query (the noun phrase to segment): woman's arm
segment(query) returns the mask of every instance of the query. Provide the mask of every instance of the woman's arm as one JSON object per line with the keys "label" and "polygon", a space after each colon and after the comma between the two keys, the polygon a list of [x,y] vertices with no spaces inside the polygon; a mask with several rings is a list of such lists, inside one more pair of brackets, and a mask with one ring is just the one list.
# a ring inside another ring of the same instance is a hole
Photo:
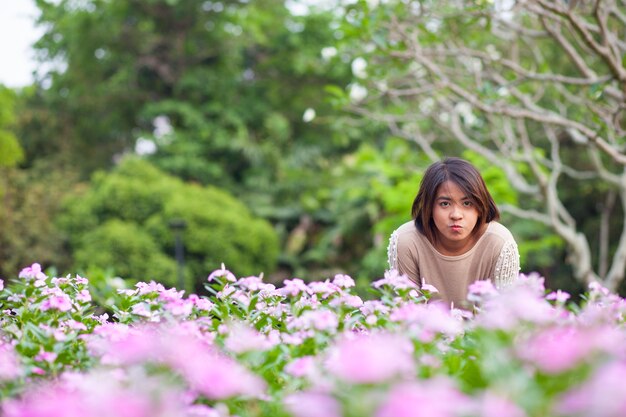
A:
{"label": "woman's arm", "polygon": [[391,270],[395,269],[396,271],[398,268],[397,256],[398,238],[397,229],[390,235],[387,251],[388,251],[388,259],[389,269]]}
{"label": "woman's arm", "polygon": [[503,288],[512,284],[518,278],[520,269],[520,262],[518,248],[516,242],[512,240],[505,242],[497,261],[495,268],[494,281],[496,288]]}
{"label": "woman's arm", "polygon": [[390,270],[396,269],[398,273],[407,275],[407,277],[419,286],[421,281],[420,278],[417,254],[411,251],[411,245],[406,242],[406,234],[404,234],[401,240],[398,230],[395,230],[391,235],[389,239],[388,252],[388,261]]}

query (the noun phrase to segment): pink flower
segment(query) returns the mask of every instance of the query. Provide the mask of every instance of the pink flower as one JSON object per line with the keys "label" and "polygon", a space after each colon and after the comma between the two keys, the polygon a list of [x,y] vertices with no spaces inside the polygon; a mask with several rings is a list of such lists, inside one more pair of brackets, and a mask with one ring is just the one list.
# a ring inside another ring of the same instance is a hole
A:
{"label": "pink flower", "polygon": [[384,285],[387,285],[397,290],[410,289],[412,288],[417,289],[418,287],[414,282],[409,279],[407,275],[403,274],[401,275],[398,271],[394,269],[384,272],[384,278],[376,281],[372,284],[375,288],[379,288]]}
{"label": "pink flower", "polygon": [[87,408],[77,393],[74,393],[69,390],[56,388],[38,392],[36,395],[31,394],[22,400],[10,400],[3,403],[2,410],[2,414],[6,417],[81,417],[90,415]]}
{"label": "pink flower", "polygon": [[74,279],[76,284],[80,285],[84,285],[88,284],[88,279],[84,278],[77,274]]}
{"label": "pink flower", "polygon": [[133,314],[144,317],[150,317],[153,315],[150,304],[143,302],[133,305],[132,310],[131,309],[132,313]]}
{"label": "pink flower", "polygon": [[29,267],[27,267],[21,270],[19,274],[19,278],[31,279],[35,279],[41,281],[45,280],[48,277],[42,271],[40,263],[34,263]]}
{"label": "pink flower", "polygon": [[209,282],[217,278],[224,278],[229,282],[236,282],[237,280],[234,274],[230,271],[226,269],[224,264],[222,263],[220,269],[215,270],[209,274],[208,278],[207,279]]}
{"label": "pink flower", "polygon": [[571,326],[563,327],[549,328],[535,335],[526,342],[520,344],[517,350],[518,356],[537,366],[541,371],[551,374],[561,373],[577,366],[585,360],[591,359],[593,351],[613,353],[617,355],[623,349],[624,339],[623,333],[611,327],[597,328],[579,328]]}
{"label": "pink flower", "polygon": [[290,345],[301,345],[307,337],[309,337],[306,333],[302,332],[298,332],[293,334],[283,333],[281,335],[281,339],[283,343]]}
{"label": "pink flower", "polygon": [[532,272],[528,274],[520,273],[517,280],[515,281],[514,285],[518,285],[527,288],[531,289],[535,294],[539,296],[543,296],[545,292],[545,280],[538,272]]}
{"label": "pink flower", "polygon": [[4,381],[13,379],[18,377],[21,373],[19,358],[14,349],[12,345],[0,343],[0,381]]}
{"label": "pink flower", "polygon": [[341,407],[338,401],[329,394],[325,393],[308,391],[310,392],[301,392],[292,394],[285,398],[284,402],[287,409],[294,417],[342,417]]}
{"label": "pink flower", "polygon": [[[179,363],[179,368],[190,385],[194,389],[201,393],[209,399],[214,400],[220,400],[236,396],[247,396],[258,397],[262,395],[265,389],[265,384],[263,380],[249,371],[241,365],[226,357],[215,354],[211,355],[204,354],[197,356],[186,356],[187,363]],[[196,358],[193,362],[188,361],[189,357]]]}
{"label": "pink flower", "polygon": [[380,312],[382,314],[387,314],[389,311],[391,309],[382,302],[378,300],[369,300],[364,302],[360,310],[364,315],[371,315],[376,312]]}
{"label": "pink flower", "polygon": [[261,277],[252,276],[248,277],[241,278],[236,282],[240,287],[249,291],[257,291],[265,287],[266,284],[263,283]]}
{"label": "pink flower", "polygon": [[434,286],[430,284],[424,283],[423,283],[420,288],[420,291],[423,292],[427,292],[431,294],[439,293],[439,290]]}
{"label": "pink flower", "polygon": [[32,373],[38,375],[46,375],[46,371],[39,367],[36,366],[31,369],[31,371]]}
{"label": "pink flower", "polygon": [[393,310],[389,316],[390,320],[394,321],[419,324],[421,329],[429,333],[439,333],[451,336],[455,336],[461,334],[463,330],[462,322],[456,317],[452,315],[450,310],[441,303],[426,304],[404,303]]}
{"label": "pink flower", "polygon": [[215,304],[206,298],[202,297],[198,297],[197,295],[193,294],[191,294],[188,299],[192,302],[197,309],[203,311],[211,311],[215,305]]}
{"label": "pink flower", "polygon": [[113,372],[92,371],[91,373],[69,375],[65,374],[57,381],[53,383],[41,384],[29,390],[18,400],[13,399],[4,402],[2,407],[3,417],[103,417],[107,416],[124,417],[154,417],[183,416],[187,406],[178,390],[172,387],[162,388],[165,381],[150,376],[142,378],[138,377],[134,380],[121,374]]}
{"label": "pink flower", "polygon": [[455,388],[450,381],[443,379],[431,379],[426,381],[400,384],[392,389],[383,405],[376,413],[375,417],[451,417],[468,415],[467,411],[470,405],[469,399]]}
{"label": "pink flower", "polygon": [[515,328],[521,322],[527,322],[537,324],[545,324],[553,322],[558,318],[558,311],[544,298],[543,291],[539,291],[539,287],[536,281],[519,281],[501,290],[499,295],[484,301],[479,312],[476,317],[476,323],[481,326],[491,329],[503,329],[507,330]]}
{"label": "pink flower", "polygon": [[556,414],[570,417],[575,416],[584,417],[588,416],[599,417],[622,417],[626,415],[626,383],[626,364],[623,360],[618,362],[611,362],[595,370],[589,379],[576,388],[569,391],[561,398],[556,407]]}
{"label": "pink flower", "polygon": [[354,281],[350,276],[342,274],[337,274],[333,279],[332,283],[337,286],[345,289],[350,288],[355,286],[355,282]]}
{"label": "pink flower", "polygon": [[359,296],[346,294],[332,300],[329,305],[333,307],[340,307],[344,306],[352,308],[360,308],[363,304],[363,300]]}
{"label": "pink flower", "polygon": [[58,355],[55,353],[51,352],[47,352],[43,350],[39,350],[41,351],[33,358],[37,361],[47,362],[51,363],[55,361]]}
{"label": "pink flower", "polygon": [[304,282],[304,281],[298,278],[295,278],[291,280],[283,280],[283,287],[277,290],[278,294],[285,296],[295,296],[301,293],[305,294],[309,292],[309,288]]}
{"label": "pink flower", "polygon": [[570,298],[570,294],[559,289],[555,292],[553,292],[549,293],[546,297],[547,300],[555,300],[559,303],[564,303]]}
{"label": "pink flower", "polygon": [[327,360],[326,366],[334,375],[343,380],[352,383],[376,383],[383,382],[402,375],[411,375],[414,371],[414,364],[412,354],[412,345],[409,340],[397,335],[382,333],[375,334],[359,334],[355,336],[347,335],[338,342],[330,351],[330,355]]}
{"label": "pink flower", "polygon": [[299,317],[294,319],[287,324],[287,328],[290,330],[297,329],[315,329],[321,331],[327,331],[332,332],[337,329],[339,322],[337,315],[332,310],[312,310],[306,311]]}
{"label": "pink flower", "polygon": [[76,299],[81,302],[87,303],[91,301],[93,299],[92,298],[88,290],[84,289],[85,290],[81,290],[76,296]]}
{"label": "pink flower", "polygon": [[66,277],[60,277],[62,278],[56,277],[52,278],[51,281],[52,284],[58,287],[68,284],[70,282],[69,275]]}
{"label": "pink flower", "polygon": [[46,311],[51,309],[55,309],[64,312],[71,310],[72,304],[70,297],[66,294],[62,293],[58,293],[53,295],[49,295],[42,303],[40,307],[42,311]]}
{"label": "pink flower", "polygon": [[184,416],[187,417],[224,417],[226,416],[216,409],[203,404],[193,404],[188,407]]}
{"label": "pink flower", "polygon": [[179,300],[175,300],[168,302],[164,305],[164,309],[171,313],[172,315],[180,317],[188,317],[192,312],[194,304],[190,301],[181,299]]}
{"label": "pink flower", "polygon": [[166,365],[181,375],[188,383],[191,388],[212,400],[229,398],[237,395],[252,396],[260,396],[265,388],[264,381],[233,360],[220,354],[209,344],[197,336],[197,327],[177,324],[155,325],[133,328],[110,324],[96,328],[88,343],[91,352],[98,356],[102,356],[102,363],[127,365],[153,362]]}
{"label": "pink flower", "polygon": [[320,294],[322,299],[326,299],[331,295],[336,294],[341,292],[340,288],[334,284],[327,281],[321,282],[323,281],[313,281],[308,284],[309,289],[310,289],[309,293],[314,294]]}
{"label": "pink flower", "polygon": [[63,325],[73,330],[81,330],[86,331],[87,329],[86,325],[83,323],[72,319],[64,322]]}
{"label": "pink flower", "polygon": [[228,336],[225,341],[225,347],[229,350],[237,354],[252,351],[264,351],[273,347],[274,345],[267,337],[254,329],[242,323],[237,322],[230,325]]}
{"label": "pink flower", "polygon": [[4,280],[0,279],[0,290],[1,292],[4,288]]}
{"label": "pink flower", "polygon": [[601,295],[602,296],[606,296],[610,294],[610,291],[595,280],[588,285],[588,287],[592,295],[597,294]]}
{"label": "pink flower", "polygon": [[482,417],[526,417],[525,411],[509,400],[496,394],[487,391],[480,399],[477,405],[478,408],[475,415]]}
{"label": "pink flower", "polygon": [[250,302],[250,300],[249,293],[238,289],[232,293],[231,298],[236,301],[240,303],[243,306],[247,308]]}
{"label": "pink flower", "polygon": [[234,286],[232,286],[227,283],[228,284],[225,284],[221,291],[220,291],[215,295],[220,299],[225,299],[229,297],[234,294],[237,290]]}
{"label": "pink flower", "polygon": [[286,373],[296,377],[304,377],[311,374],[315,369],[315,358],[312,356],[305,356],[295,359],[286,365],[284,369]]}
{"label": "pink flower", "polygon": [[109,315],[106,313],[103,314],[98,316],[91,316],[102,325],[108,323]]}
{"label": "pink flower", "polygon": [[141,282],[139,282],[135,285],[138,290],[138,295],[143,295],[153,293],[160,293],[164,291],[165,291],[165,289],[163,285],[154,281],[150,281],[149,283]]}
{"label": "pink flower", "polygon": [[469,286],[468,291],[467,299],[472,302],[479,303],[498,294],[498,291],[490,280],[479,280],[474,282]]}
{"label": "pink flower", "polygon": [[183,290],[179,291],[174,288],[169,288],[171,289],[164,289],[159,293],[158,300],[167,302],[172,301],[177,301],[182,299],[185,291]]}

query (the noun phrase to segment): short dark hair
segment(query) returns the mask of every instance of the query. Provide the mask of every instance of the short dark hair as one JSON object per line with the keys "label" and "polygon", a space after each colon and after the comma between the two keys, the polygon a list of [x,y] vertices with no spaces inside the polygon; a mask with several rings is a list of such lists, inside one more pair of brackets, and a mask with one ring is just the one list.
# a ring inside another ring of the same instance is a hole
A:
{"label": "short dark hair", "polygon": [[478,221],[472,233],[478,230],[481,225],[500,218],[500,213],[479,171],[469,162],[460,158],[449,157],[432,164],[428,167],[421,181],[419,190],[412,205],[412,214],[416,227],[432,242],[436,242],[436,227],[432,216],[434,203],[440,186],[447,181],[451,181],[464,191],[467,196],[472,199],[478,212]]}

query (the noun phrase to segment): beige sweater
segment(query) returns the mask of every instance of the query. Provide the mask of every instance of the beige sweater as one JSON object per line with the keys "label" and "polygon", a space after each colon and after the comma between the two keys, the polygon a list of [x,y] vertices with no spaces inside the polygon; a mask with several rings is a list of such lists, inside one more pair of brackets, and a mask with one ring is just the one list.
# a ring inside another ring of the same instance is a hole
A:
{"label": "beige sweater", "polygon": [[413,220],[402,225],[391,234],[388,251],[390,269],[396,269],[419,285],[423,283],[435,286],[439,290],[438,298],[457,307],[467,306],[466,298],[469,285],[475,281],[486,279],[492,280],[498,288],[508,285],[518,278],[519,270],[519,255],[516,242],[508,229],[495,221],[490,222],[485,232],[468,252],[458,256],[446,256],[438,252],[422,233],[417,230]]}

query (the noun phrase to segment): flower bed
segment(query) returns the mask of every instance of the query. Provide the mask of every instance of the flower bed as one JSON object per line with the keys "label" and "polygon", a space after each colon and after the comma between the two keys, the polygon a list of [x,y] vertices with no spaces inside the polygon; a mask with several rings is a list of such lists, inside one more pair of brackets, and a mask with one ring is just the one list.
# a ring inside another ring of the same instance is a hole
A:
{"label": "flower bed", "polygon": [[0,392],[4,417],[177,416],[292,416],[297,417],[512,416],[626,416],[626,332],[624,328],[625,300],[593,283],[581,304],[572,304],[564,292],[547,293],[539,275],[522,275],[515,285],[498,293],[488,282],[479,282],[470,289],[469,299],[475,306],[474,311],[447,309],[429,300],[431,290],[419,292],[410,281],[392,271],[372,284],[372,299],[365,300],[354,294],[354,280],[344,275],[308,284],[299,279],[286,280],[279,289],[257,277],[236,278],[223,267],[210,274],[206,285],[211,297],[184,294],[151,281],[118,292],[105,314],[91,301],[88,280],[79,276],[47,277],[36,263],[21,272],[18,280],[6,286],[0,280]]}

